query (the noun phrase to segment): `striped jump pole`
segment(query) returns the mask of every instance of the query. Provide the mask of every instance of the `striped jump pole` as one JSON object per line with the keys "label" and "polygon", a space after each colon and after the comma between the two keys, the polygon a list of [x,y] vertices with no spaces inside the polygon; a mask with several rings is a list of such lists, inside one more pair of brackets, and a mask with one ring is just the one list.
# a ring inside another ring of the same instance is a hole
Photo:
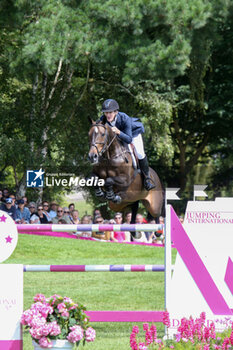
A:
{"label": "striped jump pole", "polygon": [[96,232],[113,231],[125,231],[138,232],[136,231],[152,232],[156,231],[163,230],[163,225],[159,224],[124,224],[120,225],[112,224],[105,224],[101,225],[97,224],[80,224],[76,225],[72,224],[64,224],[66,225],[60,224],[18,224],[17,226],[18,232],[22,232],[21,233],[30,231],[30,232],[34,231],[39,232],[49,231],[54,232],[74,232],[79,231],[83,232],[88,231]]}
{"label": "striped jump pole", "polygon": [[[24,265],[24,272],[160,272],[164,272],[164,265]],[[162,322],[164,310],[144,311],[115,311],[106,310],[98,311],[88,311],[84,312],[89,316],[91,322]]]}
{"label": "striped jump pole", "polygon": [[162,272],[165,270],[163,265],[24,265],[24,272]]}

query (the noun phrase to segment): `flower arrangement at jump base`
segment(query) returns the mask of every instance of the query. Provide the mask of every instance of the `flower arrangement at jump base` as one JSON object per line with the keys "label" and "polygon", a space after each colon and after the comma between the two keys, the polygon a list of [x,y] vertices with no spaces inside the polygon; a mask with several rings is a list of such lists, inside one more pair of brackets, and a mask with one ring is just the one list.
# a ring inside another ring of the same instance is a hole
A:
{"label": "flower arrangement at jump base", "polygon": [[48,298],[47,298],[42,294],[37,294],[34,298],[34,302],[28,310],[24,311],[21,319],[21,323],[26,326],[34,341],[40,348],[52,348],[55,341],[66,340],[76,347],[80,344],[81,340],[85,345],[85,342],[91,342],[95,340],[95,331],[89,324],[89,320],[87,316],[84,312],[87,309],[83,306],[73,302],[70,298],[60,296],[55,294]]}
{"label": "flower arrangement at jump base", "polygon": [[[229,322],[226,318],[226,323],[230,328],[222,333],[216,334],[214,321],[208,326],[205,325],[206,314],[203,312],[200,317],[194,320],[191,316],[188,320],[186,317],[181,319],[177,334],[175,336],[175,340],[163,340],[158,338],[156,326],[153,323],[150,328],[148,323],[143,323],[143,329],[145,333],[145,340],[143,341],[139,340],[139,329],[137,325],[133,327],[130,337],[130,345],[132,350],[160,350],[164,349],[195,350],[193,349],[202,350],[229,350],[233,349],[233,322]],[[170,326],[169,312],[164,312],[163,317],[163,323],[168,329]]]}

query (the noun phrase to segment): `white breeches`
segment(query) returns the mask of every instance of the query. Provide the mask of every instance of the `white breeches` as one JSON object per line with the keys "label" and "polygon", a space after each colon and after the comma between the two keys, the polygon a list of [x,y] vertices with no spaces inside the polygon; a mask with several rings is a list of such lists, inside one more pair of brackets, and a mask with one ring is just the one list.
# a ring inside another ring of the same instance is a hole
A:
{"label": "white breeches", "polygon": [[144,158],[145,158],[144,146],[142,136],[140,133],[139,135],[138,135],[132,139],[132,144],[134,145],[137,155],[138,159],[140,160]]}

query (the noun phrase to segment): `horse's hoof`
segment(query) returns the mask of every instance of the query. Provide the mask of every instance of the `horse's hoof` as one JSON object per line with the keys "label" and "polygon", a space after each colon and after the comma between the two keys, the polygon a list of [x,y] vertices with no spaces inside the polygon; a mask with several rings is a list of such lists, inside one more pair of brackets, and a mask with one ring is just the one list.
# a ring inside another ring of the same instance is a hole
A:
{"label": "horse's hoof", "polygon": [[121,203],[122,199],[119,195],[116,195],[114,201],[114,203],[118,203],[117,204]]}

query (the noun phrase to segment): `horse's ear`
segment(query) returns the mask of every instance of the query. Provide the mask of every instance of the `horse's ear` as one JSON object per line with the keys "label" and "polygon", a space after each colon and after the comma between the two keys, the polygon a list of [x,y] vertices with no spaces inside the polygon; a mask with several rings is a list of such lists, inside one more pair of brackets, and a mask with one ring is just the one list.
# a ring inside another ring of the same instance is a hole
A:
{"label": "horse's ear", "polygon": [[107,121],[105,116],[103,116],[103,118],[99,121],[104,125],[105,125]]}
{"label": "horse's ear", "polygon": [[95,124],[95,122],[92,118],[88,116],[89,123],[91,124]]}

